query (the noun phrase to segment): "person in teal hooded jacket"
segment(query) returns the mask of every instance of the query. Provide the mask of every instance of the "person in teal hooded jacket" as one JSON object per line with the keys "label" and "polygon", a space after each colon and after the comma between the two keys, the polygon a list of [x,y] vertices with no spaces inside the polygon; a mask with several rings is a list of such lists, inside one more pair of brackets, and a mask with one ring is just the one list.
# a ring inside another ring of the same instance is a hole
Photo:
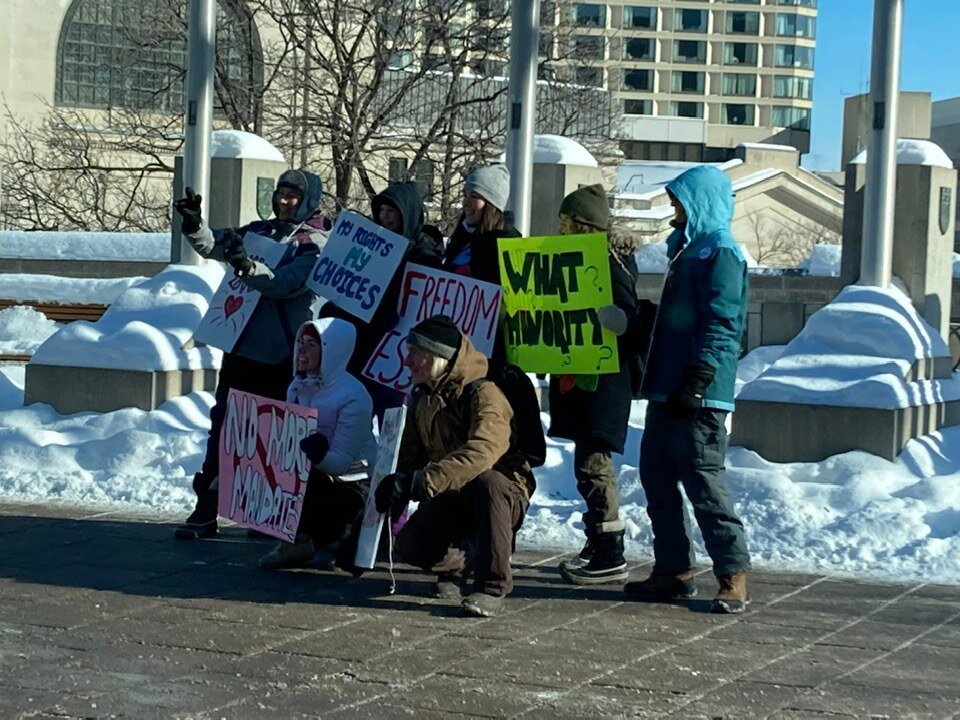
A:
{"label": "person in teal hooded jacket", "polygon": [[642,393],[649,401],[638,467],[653,531],[655,564],[650,578],[624,587],[629,598],[641,600],[674,600],[692,597],[696,592],[692,573],[695,557],[684,515],[680,483],[690,501],[721,588],[712,605],[713,612],[741,612],[747,601],[746,575],[750,562],[741,521],[737,516],[723,476],[726,441],[725,416],[734,409],[734,384],[747,307],[748,277],[745,259],[729,228],[734,209],[732,185],[726,175],[716,167],[705,165],[687,170],[666,186],[675,211],[674,230],[667,240],[669,263],[647,360]]}

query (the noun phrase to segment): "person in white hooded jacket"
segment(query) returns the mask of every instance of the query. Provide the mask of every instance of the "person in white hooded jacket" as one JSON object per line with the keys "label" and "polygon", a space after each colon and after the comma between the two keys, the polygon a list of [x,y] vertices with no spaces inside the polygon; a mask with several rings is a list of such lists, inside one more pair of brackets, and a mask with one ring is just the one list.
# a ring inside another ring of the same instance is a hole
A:
{"label": "person in white hooded jacket", "polygon": [[302,440],[300,446],[312,463],[295,543],[281,542],[258,563],[266,570],[300,566],[314,560],[315,548],[333,547],[336,565],[354,572],[353,561],[358,533],[368,487],[365,482],[343,481],[340,476],[358,471],[371,461],[376,449],[372,428],[373,409],[371,397],[359,380],[347,372],[347,364],[355,347],[356,329],[348,322],[333,317],[305,322],[297,333],[294,348],[294,378],[288,389],[286,402],[317,409],[317,430]]}

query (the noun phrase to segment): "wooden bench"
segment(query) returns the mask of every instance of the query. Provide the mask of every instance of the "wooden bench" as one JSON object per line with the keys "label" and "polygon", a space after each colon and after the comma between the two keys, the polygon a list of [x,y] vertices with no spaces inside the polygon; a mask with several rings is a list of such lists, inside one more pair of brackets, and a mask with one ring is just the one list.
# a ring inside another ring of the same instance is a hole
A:
{"label": "wooden bench", "polygon": [[0,299],[0,310],[14,306],[21,305],[28,306],[45,315],[48,319],[58,322],[72,322],[77,320],[96,321],[104,314],[108,306],[101,304],[63,304],[44,302],[11,300],[7,299]]}

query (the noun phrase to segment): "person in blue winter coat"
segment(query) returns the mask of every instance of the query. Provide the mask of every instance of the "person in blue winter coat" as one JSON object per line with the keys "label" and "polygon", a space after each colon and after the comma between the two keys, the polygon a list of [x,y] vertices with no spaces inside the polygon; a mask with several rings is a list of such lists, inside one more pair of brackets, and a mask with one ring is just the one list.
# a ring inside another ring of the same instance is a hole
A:
{"label": "person in blue winter coat", "polygon": [[317,409],[317,429],[299,444],[312,464],[295,543],[279,542],[271,552],[259,560],[260,568],[271,569],[302,566],[314,560],[315,549],[331,548],[337,567],[359,574],[353,564],[368,485],[366,481],[342,480],[349,473],[363,473],[377,450],[372,430],[373,414],[372,400],[362,383],[346,370],[354,347],[357,332],[350,323],[335,317],[305,322],[299,330],[294,353],[295,375],[287,391],[286,402]]}
{"label": "person in blue winter coat", "polygon": [[737,515],[723,477],[726,442],[725,416],[734,409],[734,383],[746,315],[748,282],[746,261],[730,230],[734,207],[732,186],[725,173],[712,166],[699,166],[686,171],[666,186],[675,211],[674,230],[667,240],[670,263],[662,292],[641,390],[649,401],[640,454],[639,471],[652,527],[655,562],[650,578],[624,586],[628,598],[649,601],[670,601],[695,596],[693,548],[685,520],[680,484],[692,506],[720,588],[711,608],[715,612],[742,612],[748,602],[746,575],[750,562],[742,523]]}
{"label": "person in blue winter coat", "polygon": [[[235,228],[209,229],[201,214],[202,198],[187,187],[184,197],[173,204],[182,219],[182,232],[200,257],[225,262],[243,283],[261,293],[259,302],[232,350],[224,354],[210,418],[211,426],[201,470],[193,477],[193,488],[197,496],[195,509],[175,532],[178,539],[197,539],[217,534],[217,489],[219,436],[226,410],[226,399],[232,388],[274,399],[283,399],[292,376],[292,351],[296,329],[311,316],[312,292],[304,285],[320,251],[314,237],[324,236],[324,219],[318,212],[323,183],[315,174],[302,170],[287,170],[279,177],[273,196],[274,218]],[[285,253],[274,270],[246,255],[241,240],[249,231],[286,245]]]}

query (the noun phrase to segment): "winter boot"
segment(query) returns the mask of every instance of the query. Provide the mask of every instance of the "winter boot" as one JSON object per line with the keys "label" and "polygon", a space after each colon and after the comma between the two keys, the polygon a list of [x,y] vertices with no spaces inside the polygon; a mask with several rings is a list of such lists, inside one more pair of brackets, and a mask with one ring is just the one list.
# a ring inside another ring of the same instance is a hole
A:
{"label": "winter boot", "polygon": [[466,616],[475,617],[494,617],[502,612],[505,600],[501,597],[495,596],[480,592],[475,592],[462,601],[462,614]]}
{"label": "winter boot", "polygon": [[[216,535],[218,531],[217,515],[218,495],[218,488],[202,489],[198,494],[194,511],[189,515],[185,522],[175,530],[175,539],[193,540],[210,537]],[[193,485],[198,486],[196,477]]]}
{"label": "winter boot", "polygon": [[278,542],[271,552],[259,559],[259,567],[265,570],[272,570],[287,568],[301,567],[310,563],[314,557],[314,548],[311,540],[307,535],[298,534],[294,543],[282,541]]}
{"label": "winter boot", "polygon": [[463,581],[463,577],[448,574],[438,575],[436,583],[431,587],[431,594],[433,598],[452,600],[460,600],[462,595],[461,590],[461,586]]}
{"label": "winter boot", "polygon": [[696,596],[697,592],[693,574],[690,570],[675,574],[652,574],[645,580],[627,583],[624,587],[625,597],[629,600],[645,602],[667,602],[690,599]]}
{"label": "winter boot", "polygon": [[588,562],[581,567],[561,567],[561,574],[568,582],[578,585],[589,585],[620,582],[627,580],[628,576],[626,562],[623,554],[624,550],[623,541],[624,532],[620,523],[621,529],[611,532],[598,532],[595,537],[593,552]]}
{"label": "winter boot", "polygon": [[732,614],[742,613],[750,601],[747,593],[746,574],[743,570],[730,575],[718,576],[719,590],[711,606],[711,613]]}
{"label": "winter boot", "polygon": [[588,564],[594,553],[595,547],[595,531],[588,526],[585,530],[586,536],[586,541],[583,547],[577,556],[571,559],[565,560],[560,563],[559,568],[562,572],[584,567]]}

